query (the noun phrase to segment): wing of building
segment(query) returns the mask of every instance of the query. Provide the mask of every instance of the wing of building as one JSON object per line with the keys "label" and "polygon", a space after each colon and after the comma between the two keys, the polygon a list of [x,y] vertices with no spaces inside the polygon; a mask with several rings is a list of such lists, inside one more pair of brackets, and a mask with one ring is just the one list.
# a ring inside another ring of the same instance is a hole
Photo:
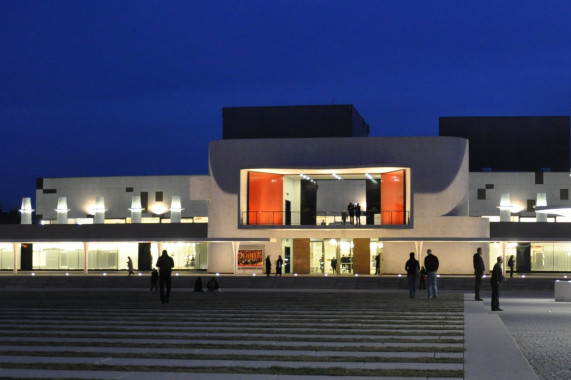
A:
{"label": "wing of building", "polygon": [[0,269],[13,271],[46,270],[108,271],[126,269],[129,256],[139,270],[151,270],[163,249],[173,256],[176,270],[205,271],[211,273],[262,274],[267,256],[274,267],[280,255],[284,262],[283,274],[373,275],[379,261],[381,274],[401,274],[411,251],[422,261],[428,248],[440,259],[440,274],[473,274],[472,254],[482,246],[487,269],[498,255],[516,257],[516,271],[571,271],[571,241],[569,187],[569,117],[440,118],[440,137],[368,137],[369,126],[352,105],[329,106],[224,108],[223,139],[209,143],[209,175],[65,178],[38,178],[35,204],[24,198],[22,205],[22,225],[0,225]]}

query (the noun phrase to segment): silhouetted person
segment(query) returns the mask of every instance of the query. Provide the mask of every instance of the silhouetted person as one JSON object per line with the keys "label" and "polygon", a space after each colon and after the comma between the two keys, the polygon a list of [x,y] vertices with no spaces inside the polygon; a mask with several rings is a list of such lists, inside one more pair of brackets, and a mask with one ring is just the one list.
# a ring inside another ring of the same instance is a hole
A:
{"label": "silhouetted person", "polygon": [[481,258],[482,253],[482,249],[479,247],[473,257],[473,263],[475,278],[475,301],[484,301],[480,296],[480,292],[482,281],[482,277],[484,273],[485,269],[484,263],[482,257]]}
{"label": "silhouetted person", "polygon": [[337,259],[335,258],[334,257],[331,261],[331,265],[333,273],[336,273],[337,267]]}
{"label": "silhouetted person", "polygon": [[208,291],[216,291],[219,289],[219,285],[215,277],[213,277],[208,281],[207,286]]}
{"label": "silhouetted person", "polygon": [[266,259],[265,260],[266,270],[266,274],[269,278],[271,271],[271,260],[269,255],[268,254]]}
{"label": "silhouetted person", "polygon": [[194,292],[203,292],[203,286],[202,282],[201,277],[198,277],[195,282],[194,287]]}
{"label": "silhouetted person", "polygon": [[130,276],[134,274],[132,258],[128,257],[127,266],[128,264],[128,276]]}
{"label": "silhouetted person", "polygon": [[419,286],[419,290],[426,290],[426,286],[427,272],[424,266],[422,266],[420,272]]}
{"label": "silhouetted person", "polygon": [[355,223],[356,225],[360,225],[361,207],[357,202],[355,206],[354,208],[355,218]]}
{"label": "silhouetted person", "polygon": [[[159,269],[159,277],[160,297],[162,303],[169,303],[170,296],[171,290],[171,277],[172,269],[174,266],[174,260],[168,255],[167,250],[163,250],[161,255],[157,261],[156,265]],[[166,285],[166,295],[164,290]]]}
{"label": "silhouetted person", "polygon": [[499,286],[503,279],[502,268],[501,264],[504,262],[501,256],[497,258],[497,262],[494,266],[492,271],[492,275],[490,281],[492,288],[491,311],[503,311],[499,306]]}
{"label": "silhouetted person", "polygon": [[380,258],[380,253],[375,256],[375,275],[380,275],[380,262],[381,256]]}
{"label": "silhouetted person", "polygon": [[409,260],[405,263],[405,269],[407,273],[407,279],[409,287],[409,295],[411,299],[415,297],[415,292],[416,278],[420,268],[419,262],[415,258],[414,252],[411,252],[409,256],[410,256]]}
{"label": "silhouetted person", "polygon": [[508,261],[507,265],[510,269],[510,278],[513,278],[514,268],[515,262],[514,255],[511,255]]}
{"label": "silhouetted person", "polygon": [[346,225],[347,218],[348,214],[347,216],[347,211],[342,211],[341,215],[342,221],[342,225]]}
{"label": "silhouetted person", "polygon": [[347,209],[349,216],[350,220],[350,224],[354,224],[354,218],[355,212],[354,214],[355,208],[354,204],[350,202],[347,207]]}
{"label": "silhouetted person", "polygon": [[283,259],[281,258],[281,254],[280,256],[279,254],[278,259],[276,262],[276,276],[281,276],[282,274]]}
{"label": "silhouetted person", "polygon": [[439,267],[439,261],[437,257],[433,255],[431,249],[427,249],[427,256],[425,257],[424,264],[427,272],[428,286],[428,298],[437,298],[437,271]]}
{"label": "silhouetted person", "polygon": [[158,286],[159,274],[157,270],[158,269],[153,269],[151,273],[151,293],[155,288],[155,291],[158,291]]}

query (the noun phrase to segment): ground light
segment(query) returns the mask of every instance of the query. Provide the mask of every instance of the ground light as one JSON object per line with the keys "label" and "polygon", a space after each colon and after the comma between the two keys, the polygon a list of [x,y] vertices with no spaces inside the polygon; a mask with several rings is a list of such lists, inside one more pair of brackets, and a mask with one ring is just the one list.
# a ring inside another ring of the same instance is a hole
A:
{"label": "ground light", "polygon": [[253,273],[252,276],[256,276],[256,273]]}
{"label": "ground light", "polygon": [[69,276],[69,273],[65,272],[67,273],[64,275]]}
{"label": "ground light", "polygon": [[141,274],[139,271],[138,276],[142,276],[142,272]]}
{"label": "ground light", "polygon": [[323,275],[327,277],[329,275],[326,273]]}
{"label": "ground light", "polygon": [[523,278],[527,277],[524,275],[526,274],[522,275],[522,279]]}
{"label": "ground light", "polygon": [[360,274],[355,274],[355,277],[358,277],[359,275]]}
{"label": "ground light", "polygon": [[178,276],[179,276],[179,275],[178,271],[175,275]]}
{"label": "ground light", "polygon": [[401,275],[399,272],[398,277],[402,277],[402,273]]}
{"label": "ground light", "polygon": [[220,276],[220,273],[218,272],[217,271],[216,276]]}
{"label": "ground light", "polygon": [[105,272],[104,271],[103,276],[107,276],[107,273]]}
{"label": "ground light", "polygon": [[33,272],[30,274],[33,276],[35,276],[35,273]]}
{"label": "ground light", "polygon": [[294,276],[298,276],[298,274],[296,273],[294,273]]}

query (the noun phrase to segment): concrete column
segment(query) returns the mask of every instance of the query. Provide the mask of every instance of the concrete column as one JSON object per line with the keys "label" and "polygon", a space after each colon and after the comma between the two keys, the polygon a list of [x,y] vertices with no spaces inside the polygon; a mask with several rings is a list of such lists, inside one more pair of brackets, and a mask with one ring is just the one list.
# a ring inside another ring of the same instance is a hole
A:
{"label": "concrete column", "polygon": [[131,211],[131,223],[133,224],[137,224],[141,223],[141,216],[143,209],[141,205],[141,197],[139,196],[132,196],[132,200],[131,207],[129,210]]}
{"label": "concrete column", "polygon": [[105,218],[105,213],[106,211],[104,201],[104,197],[97,197],[94,217],[94,224],[104,224]]}
{"label": "concrete column", "polygon": [[[536,207],[545,207],[547,206],[546,193],[537,193],[536,203]],[[547,222],[547,213],[537,213],[536,211],[536,221],[539,222]]]}
{"label": "concrete column", "polygon": [[21,244],[19,243],[13,243],[13,261],[14,265],[13,270],[14,275],[17,275],[18,271],[18,267],[17,262],[18,252],[20,252],[20,248]]}
{"label": "concrete column", "polygon": [[180,196],[176,195],[173,195],[172,198],[170,210],[170,215],[171,223],[180,223],[181,221],[181,215],[183,208],[182,208]]}
{"label": "concrete column", "polygon": [[69,209],[67,207],[67,198],[65,197],[58,197],[58,202],[57,207],[55,210],[57,213],[57,224],[68,224],[68,213]]}
{"label": "concrete column", "polygon": [[84,248],[84,274],[87,275],[88,273],[88,260],[89,244],[88,242],[84,242],[83,244]]}
{"label": "concrete column", "polygon": [[512,206],[510,202],[510,194],[508,193],[502,193],[499,207],[500,211],[500,222],[510,222],[511,220],[511,210]]}
{"label": "concrete column", "polygon": [[32,224],[32,214],[34,210],[31,205],[31,198],[22,198],[22,202],[21,209],[19,210],[21,213],[21,224]]}

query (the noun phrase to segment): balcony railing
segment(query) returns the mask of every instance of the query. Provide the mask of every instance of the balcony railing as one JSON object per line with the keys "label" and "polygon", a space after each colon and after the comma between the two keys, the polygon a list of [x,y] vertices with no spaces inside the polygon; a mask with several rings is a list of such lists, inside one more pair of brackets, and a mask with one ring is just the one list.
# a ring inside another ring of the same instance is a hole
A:
{"label": "balcony railing", "polygon": [[322,211],[312,212],[294,211],[290,212],[278,211],[246,211],[242,212],[242,225],[286,226],[347,226],[355,225],[370,226],[401,225],[405,225],[409,223],[409,212],[401,210],[384,210],[380,212],[362,212],[357,222],[357,217],[353,217],[353,223],[351,223],[351,219],[348,215],[343,222],[342,212],[334,211]]}

